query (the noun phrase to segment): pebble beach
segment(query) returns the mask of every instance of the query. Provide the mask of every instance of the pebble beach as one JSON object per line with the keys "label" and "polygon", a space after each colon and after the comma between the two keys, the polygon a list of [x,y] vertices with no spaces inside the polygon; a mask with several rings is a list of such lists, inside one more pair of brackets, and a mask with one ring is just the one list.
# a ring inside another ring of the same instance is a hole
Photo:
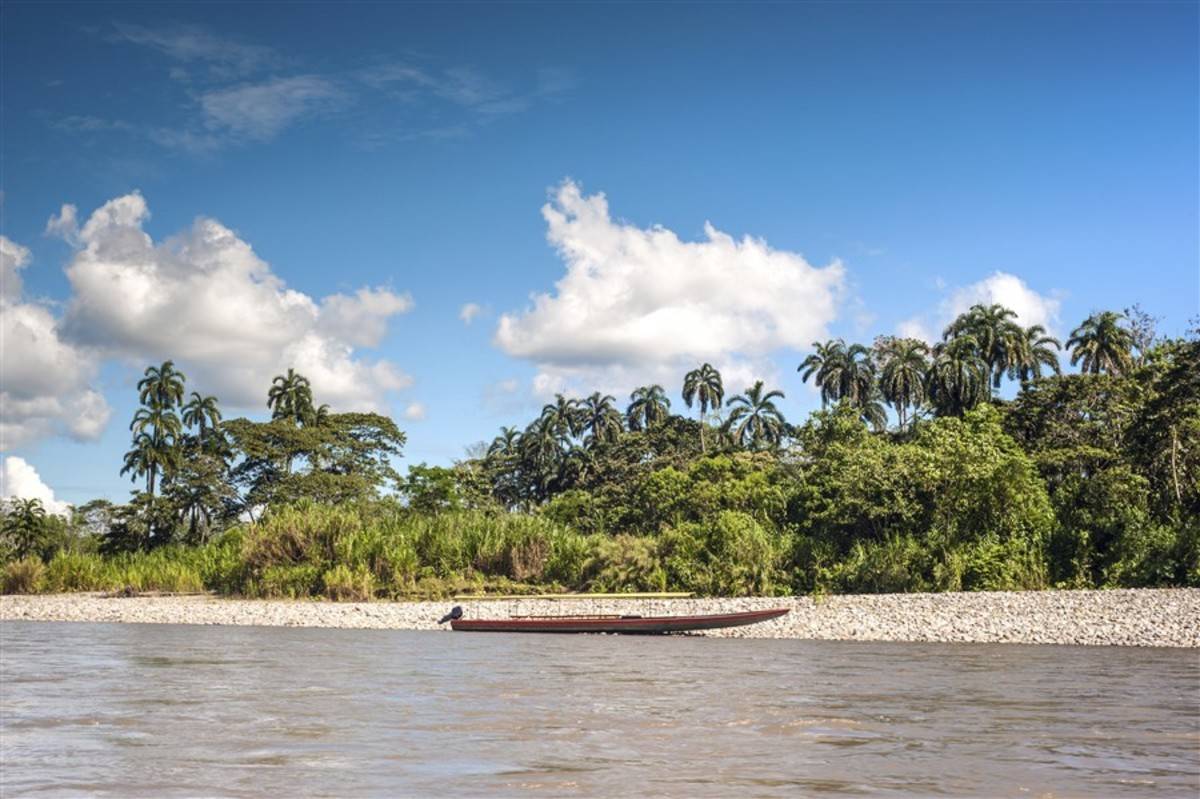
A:
{"label": "pebble beach", "polygon": [[203,595],[115,597],[98,594],[20,595],[0,596],[0,621],[97,622],[441,630],[436,621],[455,604],[462,605],[466,618],[503,618],[520,615],[579,614],[629,614],[654,615],[722,613],[779,607],[791,610],[786,617],[752,626],[701,633],[717,637],[968,643],[1001,643],[1200,648],[1200,589],[1135,589],[1130,590],[858,595],[814,597],[691,599],[545,599],[343,603],[307,600],[286,601],[229,599]]}

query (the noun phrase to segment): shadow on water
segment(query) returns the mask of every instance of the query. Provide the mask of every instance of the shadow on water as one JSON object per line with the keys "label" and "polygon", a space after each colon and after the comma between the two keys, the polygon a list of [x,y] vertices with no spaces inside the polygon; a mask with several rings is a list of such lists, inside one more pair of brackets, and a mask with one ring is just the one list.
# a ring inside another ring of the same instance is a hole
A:
{"label": "shadow on water", "polygon": [[7,623],[1,625],[3,795],[74,793],[103,796],[284,795],[557,795],[956,796],[1195,796],[1200,774],[1200,662],[1192,651],[1101,648],[581,636],[472,635],[389,631],[139,625]]}

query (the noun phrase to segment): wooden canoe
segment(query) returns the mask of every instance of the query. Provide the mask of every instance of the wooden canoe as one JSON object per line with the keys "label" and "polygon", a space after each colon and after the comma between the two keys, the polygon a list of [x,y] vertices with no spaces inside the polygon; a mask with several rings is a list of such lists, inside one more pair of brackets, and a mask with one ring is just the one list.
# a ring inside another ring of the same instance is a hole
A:
{"label": "wooden canoe", "polygon": [[577,633],[660,634],[717,629],[748,625],[781,617],[789,612],[785,607],[766,610],[734,613],[682,616],[590,615],[544,616],[523,616],[493,620],[456,618],[450,622],[454,631],[471,632]]}

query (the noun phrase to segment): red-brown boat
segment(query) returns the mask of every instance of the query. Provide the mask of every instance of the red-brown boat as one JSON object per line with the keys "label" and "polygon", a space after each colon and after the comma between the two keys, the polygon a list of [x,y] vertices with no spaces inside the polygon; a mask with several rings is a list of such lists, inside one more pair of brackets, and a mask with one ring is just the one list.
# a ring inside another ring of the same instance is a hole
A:
{"label": "red-brown boat", "polygon": [[663,634],[736,627],[762,622],[781,617],[790,611],[786,608],[721,614],[666,616],[604,615],[519,616],[506,619],[470,620],[462,618],[461,608],[455,607],[440,623],[450,621],[453,630],[467,632],[581,633],[652,634]]}

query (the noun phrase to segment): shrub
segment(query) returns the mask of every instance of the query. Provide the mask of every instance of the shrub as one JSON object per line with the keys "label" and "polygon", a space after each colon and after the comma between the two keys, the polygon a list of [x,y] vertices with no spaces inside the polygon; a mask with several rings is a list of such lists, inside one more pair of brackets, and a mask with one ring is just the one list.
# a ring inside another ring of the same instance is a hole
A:
{"label": "shrub", "polygon": [[266,598],[306,598],[321,591],[322,579],[321,567],[313,564],[286,566],[267,566],[254,581],[252,593],[256,596]]}
{"label": "shrub", "polygon": [[961,586],[949,586],[946,590],[987,591],[1020,590],[1033,590],[1045,588],[1049,582],[1044,554],[1039,547],[1023,541],[987,539],[967,546],[962,553]]}
{"label": "shrub", "polygon": [[839,591],[851,593],[903,593],[929,590],[930,584],[927,576],[931,570],[928,553],[914,538],[905,536],[891,536],[881,541],[855,542],[845,559],[835,565],[832,570],[832,582]]}
{"label": "shrub", "polygon": [[361,567],[351,569],[342,563],[326,571],[322,577],[325,596],[336,601],[368,601],[374,597],[375,583],[374,577],[371,572]]}
{"label": "shrub", "polygon": [[258,570],[269,566],[332,562],[336,557],[336,543],[338,539],[362,529],[362,520],[355,505],[332,506],[305,501],[292,506],[283,507],[272,511],[261,521],[247,526],[244,531],[243,558],[251,569]]}
{"label": "shrub", "polygon": [[46,590],[50,592],[61,592],[107,590],[115,587],[110,578],[110,571],[104,560],[97,555],[60,551],[51,560],[46,568],[45,581]]}
{"label": "shrub", "polygon": [[44,576],[45,567],[39,557],[27,557],[20,560],[8,563],[4,568],[2,589],[5,594],[29,594],[36,593],[42,588]]}
{"label": "shrub", "polygon": [[653,538],[622,535],[614,538],[595,538],[592,554],[583,569],[587,589],[593,592],[619,592],[666,591],[667,577],[659,556],[656,542]]}
{"label": "shrub", "polygon": [[783,536],[765,527],[746,512],[720,511],[710,522],[687,524],[668,529],[662,534],[661,547],[669,581],[673,586],[707,595],[772,594],[788,588],[787,574],[784,568],[788,546]]}

